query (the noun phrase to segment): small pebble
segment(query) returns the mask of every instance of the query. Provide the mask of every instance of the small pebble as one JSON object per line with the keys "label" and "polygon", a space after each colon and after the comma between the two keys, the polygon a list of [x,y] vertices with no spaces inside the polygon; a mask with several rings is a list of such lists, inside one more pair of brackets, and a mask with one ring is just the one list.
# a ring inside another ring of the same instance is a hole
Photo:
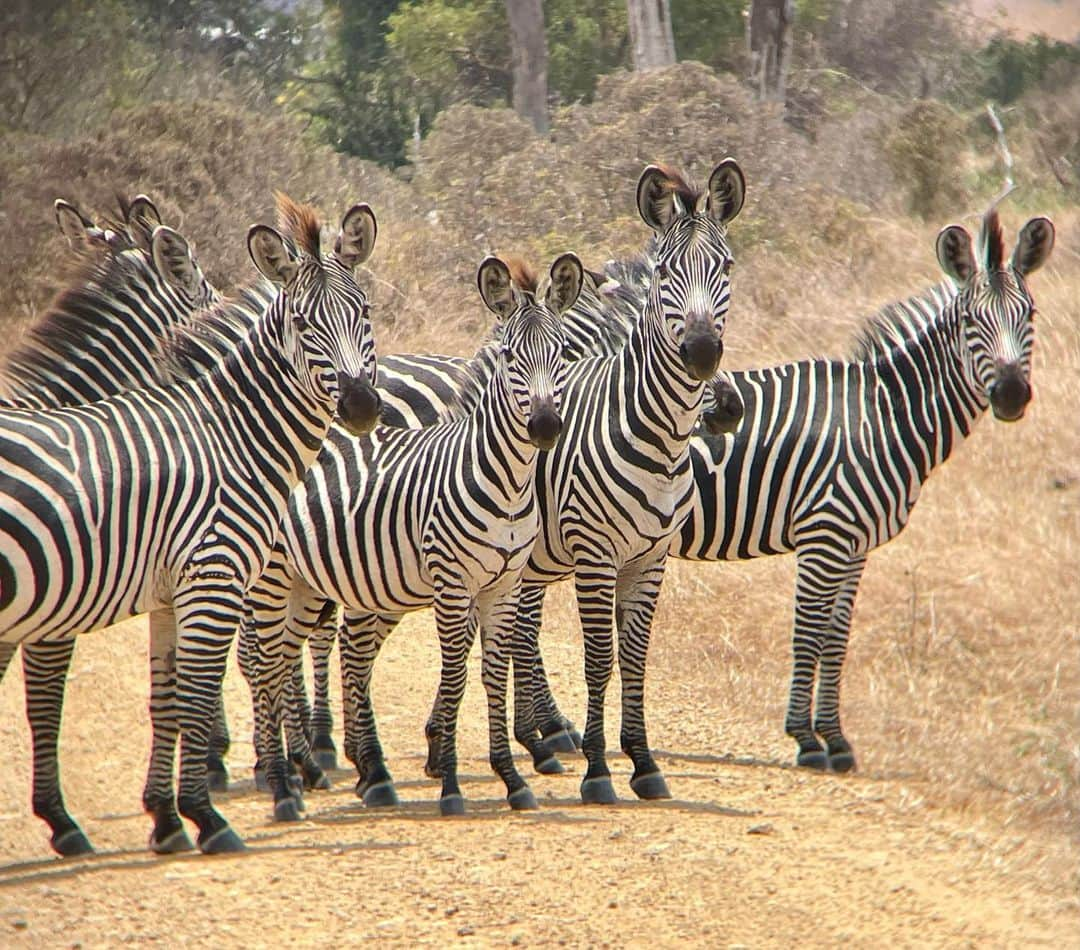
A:
{"label": "small pebble", "polygon": [[768,835],[773,833],[773,825],[766,823],[751,826],[746,833],[752,835]]}

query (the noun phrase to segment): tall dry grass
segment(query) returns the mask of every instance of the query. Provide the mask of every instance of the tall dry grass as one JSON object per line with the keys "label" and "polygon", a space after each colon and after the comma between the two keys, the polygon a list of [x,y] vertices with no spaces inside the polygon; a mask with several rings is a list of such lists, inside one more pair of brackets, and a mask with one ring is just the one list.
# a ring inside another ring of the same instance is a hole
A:
{"label": "tall dry grass", "polygon": [[[373,204],[381,232],[367,275],[381,349],[470,353],[489,326],[474,286],[474,268],[487,250],[521,251],[539,260],[572,248],[589,264],[637,249],[647,236],[633,209],[633,185],[644,162],[666,159],[701,176],[724,154],[740,158],[750,183],[746,208],[731,230],[738,259],[725,363],[735,369],[842,350],[861,319],[882,304],[939,280],[932,244],[937,227],[981,209],[978,197],[929,224],[903,216],[907,198],[883,154],[885,135],[900,106],[878,99],[821,124],[812,143],[754,104],[738,86],[693,65],[647,76],[610,76],[593,105],[571,107],[554,116],[552,140],[541,142],[508,111],[451,110],[422,145],[412,182],[309,144],[298,125],[278,116],[248,115],[215,105],[150,106],[117,115],[96,137],[71,142],[9,137],[0,153],[0,300],[9,329],[37,316],[59,284],[65,248],[52,223],[51,199],[61,194],[100,212],[116,189],[151,193],[170,222],[193,238],[202,263],[220,286],[236,285],[251,275],[242,236],[251,222],[271,219],[273,187],[317,203],[332,221],[355,199]],[[1034,375],[1035,401],[1023,422],[1007,425],[986,419],[928,485],[904,535],[871,556],[856,607],[843,696],[844,718],[864,775],[902,778],[910,806],[947,805],[1003,821],[1019,833],[1036,828],[1080,840],[1080,435],[1076,407],[1080,397],[1080,212],[1050,185],[1039,193],[1051,204],[1026,207],[1021,193],[1002,209],[1012,235],[1029,213],[1052,213],[1058,225],[1058,247],[1049,265],[1030,281],[1039,309]],[[665,690],[664,668],[694,669],[695,686],[673,704],[684,711],[687,740],[716,753],[788,762],[794,747],[781,732],[788,677],[794,562],[788,557],[736,565],[671,564],[657,619],[649,689]],[[958,174],[970,185],[993,168],[994,154],[982,141],[956,158]],[[555,606],[562,627],[570,622],[566,604]]]}

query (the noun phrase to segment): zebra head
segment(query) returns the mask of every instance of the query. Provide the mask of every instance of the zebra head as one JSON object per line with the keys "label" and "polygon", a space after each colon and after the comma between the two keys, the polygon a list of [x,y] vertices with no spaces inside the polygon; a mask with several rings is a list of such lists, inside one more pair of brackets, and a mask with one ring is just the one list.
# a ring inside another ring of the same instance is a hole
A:
{"label": "zebra head", "polygon": [[706,387],[702,403],[701,418],[702,425],[710,435],[719,436],[730,434],[738,430],[743,418],[745,408],[741,395],[724,371],[720,371],[712,377]]}
{"label": "zebra head", "polygon": [[1031,218],[1022,229],[1010,260],[1005,258],[1003,236],[997,212],[992,208],[983,219],[979,244],[981,268],[968,231],[958,224],[944,228],[937,238],[937,256],[944,271],[957,283],[959,290],[955,305],[959,317],[964,363],[971,383],[999,420],[1013,421],[1022,417],[1032,394],[1030,379],[1035,307],[1026,285],[1026,276],[1043,265],[1052,250],[1055,234],[1053,223],[1046,217]]}
{"label": "zebra head", "polygon": [[378,421],[382,401],[374,387],[376,360],[366,295],[355,281],[354,269],[370,255],[377,233],[376,219],[368,204],[355,204],[345,215],[331,255],[323,258],[320,251],[320,223],[314,210],[279,193],[277,199],[281,228],[289,237],[288,241],[273,227],[254,225],[248,232],[248,250],[260,274],[280,286],[286,318],[284,330],[287,350],[291,350],[296,368],[309,383],[313,397],[336,402],[338,420],[356,436],[370,431]]}
{"label": "zebra head", "polygon": [[191,313],[211,306],[219,300],[221,295],[206,277],[196,260],[192,249],[187,240],[175,230],[159,225],[153,230],[149,245],[149,254],[156,272],[176,298],[175,313]]}
{"label": "zebra head", "polygon": [[566,253],[557,258],[551,266],[548,276],[541,285],[535,272],[517,259],[507,263],[496,257],[485,258],[478,271],[477,283],[485,304],[500,320],[500,358],[497,372],[505,376],[516,412],[525,420],[530,443],[542,450],[550,450],[557,442],[563,427],[560,405],[565,372],[562,314],[576,302],[581,289],[584,273],[577,255]]}
{"label": "zebra head", "polygon": [[639,180],[636,199],[641,216],[657,235],[655,263],[650,290],[650,306],[659,307],[669,334],[691,379],[706,382],[717,370],[723,349],[722,338],[730,298],[729,275],[734,261],[727,240],[727,224],[739,214],[745,197],[745,179],[735,159],[727,158],[714,168],[704,194],[694,189],[676,172],[663,166],[648,166]]}

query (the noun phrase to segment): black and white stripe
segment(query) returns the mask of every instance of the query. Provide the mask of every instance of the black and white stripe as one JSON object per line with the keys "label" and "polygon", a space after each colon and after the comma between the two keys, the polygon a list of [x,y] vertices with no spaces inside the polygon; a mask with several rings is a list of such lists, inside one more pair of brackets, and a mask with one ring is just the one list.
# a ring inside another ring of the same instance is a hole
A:
{"label": "black and white stripe", "polygon": [[562,429],[559,411],[564,371],[561,313],[576,300],[583,276],[577,257],[567,254],[552,264],[546,295],[535,280],[491,257],[480,268],[478,280],[484,300],[503,325],[484,358],[496,366],[474,407],[450,421],[417,430],[380,427],[367,439],[355,440],[335,428],[301,487],[293,494],[271,566],[249,594],[250,622],[243,633],[245,661],[261,725],[257,749],[275,798],[275,815],[284,821],[297,817],[297,805],[289,790],[279,727],[302,639],[321,622],[327,598],[346,608],[341,642],[348,723],[347,747],[360,772],[359,790],[371,804],[396,800],[378,741],[368,690],[371,666],[383,640],[403,613],[434,604],[443,660],[441,734],[442,812],[457,813],[463,808],[456,767],[456,720],[465,680],[465,660],[478,626],[484,630],[483,677],[488,696],[492,765],[506,784],[508,799],[514,808],[536,807],[532,794],[512,763],[506,721],[506,679],[520,576],[540,528],[533,484],[539,448],[551,448]]}
{"label": "black and white stripe", "polygon": [[[0,671],[6,668],[18,644],[62,641],[144,611],[151,611],[151,635],[168,667],[153,670],[155,749],[144,802],[156,821],[151,846],[164,851],[189,846],[177,813],[171,778],[175,729],[179,726],[183,758],[178,809],[198,824],[203,851],[235,850],[243,845],[211,805],[206,786],[206,743],[224,662],[246,589],[265,565],[289,492],[314,458],[334,411],[365,429],[374,421],[379,404],[367,380],[374,373],[374,351],[364,297],[350,271],[370,252],[375,220],[365,205],[346,214],[335,256],[323,260],[318,253],[318,224],[311,212],[283,199],[280,206],[298,247],[262,225],[251,230],[248,244],[262,273],[285,288],[253,327],[240,345],[209,369],[172,384],[133,390],[90,405],[64,409],[0,411]],[[58,851],[78,827],[63,810],[47,816]],[[172,344],[176,370],[207,344],[191,348],[181,335]],[[216,319],[228,322],[228,308],[220,308]]]}
{"label": "black and white stripe", "polygon": [[[964,440],[989,406],[999,419],[1019,419],[1029,398],[1034,306],[1025,277],[1044,263],[1052,248],[1055,230],[1047,218],[1033,218],[1022,230],[1011,260],[1006,260],[996,213],[989,213],[983,222],[979,267],[969,234],[957,225],[941,231],[937,257],[953,282],[882,310],[866,327],[850,360],[808,360],[764,369],[730,373],[715,381],[722,401],[736,394],[745,414],[736,432],[727,438],[695,437],[691,447],[695,486],[690,514],[669,550],[673,556],[697,560],[738,560],[794,551],[798,560],[793,645],[793,672],[785,730],[799,743],[798,764],[844,772],[855,766],[854,754],[840,727],[839,688],[854,599],[868,552],[897,536],[906,524],[925,480]],[[546,730],[566,724],[555,708],[539,667],[537,714]],[[539,603],[535,603],[533,623],[539,624]],[[816,690],[816,712],[811,722],[811,705]]]}

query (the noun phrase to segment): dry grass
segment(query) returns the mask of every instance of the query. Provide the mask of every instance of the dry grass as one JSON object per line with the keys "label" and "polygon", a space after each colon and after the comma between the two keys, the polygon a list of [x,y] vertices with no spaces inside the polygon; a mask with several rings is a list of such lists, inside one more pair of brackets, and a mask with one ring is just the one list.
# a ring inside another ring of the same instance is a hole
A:
{"label": "dry grass", "polygon": [[[552,142],[540,142],[509,112],[452,109],[424,143],[412,183],[311,145],[291,121],[207,106],[151,107],[117,116],[109,130],[75,143],[10,138],[0,159],[0,249],[6,265],[0,284],[7,321],[31,319],[49,298],[63,245],[52,224],[51,200],[61,194],[99,211],[116,188],[152,193],[171,222],[193,237],[208,273],[225,286],[251,275],[242,237],[251,221],[272,219],[270,189],[278,187],[319,205],[334,222],[353,199],[369,201],[379,217],[380,236],[369,274],[382,349],[468,353],[488,328],[472,275],[485,250],[522,251],[539,262],[564,249],[576,249],[589,264],[638,247],[647,235],[633,213],[633,184],[643,163],[660,158],[687,166],[701,178],[726,153],[740,157],[749,179],[748,205],[731,230],[738,257],[726,364],[733,369],[842,349],[859,319],[878,305],[937,281],[933,233],[964,209],[945,209],[931,226],[898,215],[904,201],[881,153],[881,131],[896,108],[887,104],[824,123],[813,145],[755,106],[738,87],[691,65],[650,77],[612,76],[594,104],[565,110],[555,117]],[[1068,206],[1023,209],[1054,213],[1060,232],[1055,258],[1030,282],[1040,308],[1034,381],[1037,399],[1024,421],[1012,426],[984,420],[971,441],[931,480],[904,536],[871,558],[857,604],[844,693],[845,724],[866,774],[900,778],[909,807],[946,804],[1024,831],[1040,827],[1077,841],[1080,809],[1080,444],[1075,408],[1080,392],[1080,211]],[[657,621],[651,690],[664,690],[664,667],[698,670],[694,688],[678,699],[699,746],[737,755],[788,761],[794,746],[783,736],[794,563],[780,558],[740,566],[672,564]],[[992,162],[983,149],[959,159],[972,174]],[[1004,210],[1013,233],[1024,217],[1013,204]],[[728,713],[720,720],[693,715],[719,704]],[[569,626],[566,604],[556,606],[558,626]]]}

